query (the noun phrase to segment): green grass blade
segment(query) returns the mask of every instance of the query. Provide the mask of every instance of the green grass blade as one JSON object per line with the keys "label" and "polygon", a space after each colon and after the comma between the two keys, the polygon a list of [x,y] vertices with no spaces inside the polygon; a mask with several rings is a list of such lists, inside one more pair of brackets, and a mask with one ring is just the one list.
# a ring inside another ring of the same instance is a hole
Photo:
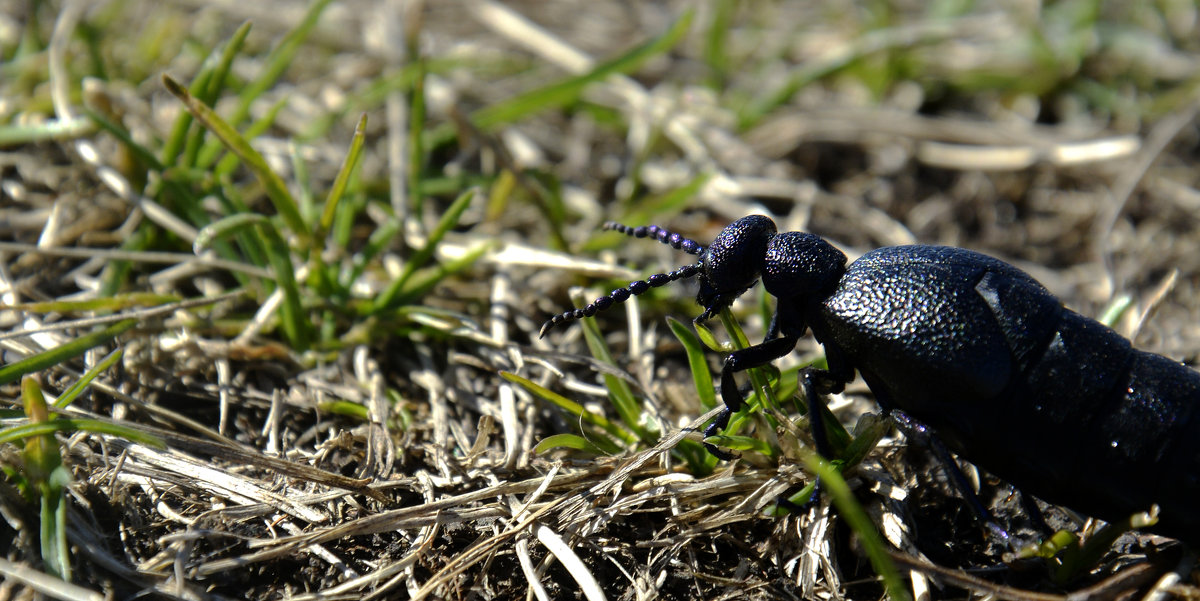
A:
{"label": "green grass blade", "polygon": [[67,343],[13,363],[0,367],[0,385],[11,383],[25,375],[34,373],[64,362],[80,355],[90,349],[110,341],[136,325],[137,319],[128,319],[116,323],[98,331],[80,337]]}
{"label": "green grass blade", "polygon": [[817,482],[814,478],[814,480],[798,491],[787,497],[787,500],[791,507],[785,507],[778,503],[771,505],[764,509],[763,516],[770,517],[782,517],[791,513],[793,507],[802,507],[811,501],[817,486]]}
{"label": "green grass blade", "polygon": [[[56,441],[51,432],[28,437],[23,455],[24,462],[30,481],[39,487],[44,495],[52,472],[61,465],[61,455]],[[40,385],[35,377],[25,376],[21,383],[21,393],[24,412],[32,425],[46,424],[50,422],[50,415]]]}
{"label": "green grass blade", "polygon": [[738,129],[744,130],[759,124],[765,116],[777,108],[789,102],[801,90],[812,83],[839,72],[853,65],[864,57],[894,48],[930,43],[955,34],[954,29],[950,26],[934,28],[915,39],[907,27],[900,26],[865,32],[843,51],[810,61],[793,71],[784,82],[740,111],[738,117]]}
{"label": "green grass blade", "polygon": [[365,139],[365,129],[367,122],[367,116],[363,113],[356,127],[352,138],[351,145],[326,199],[322,213],[318,223],[318,227],[315,237],[320,245],[331,227],[341,199],[344,194],[350,178],[361,159],[362,149]]}
{"label": "green grass blade", "polygon": [[706,437],[703,441],[717,446],[735,451],[747,452],[746,451],[757,453],[769,457],[773,457],[779,454],[772,447],[761,439],[749,436],[729,435],[717,435]]}
{"label": "green grass blade", "polygon": [[730,26],[733,22],[737,3],[733,0],[717,0],[711,4],[712,10],[712,18],[704,38],[704,59],[709,69],[708,80],[709,86],[715,90],[720,91],[724,85],[729,68],[729,60],[726,42],[729,36]]}
{"label": "green grass blade", "polygon": [[257,79],[248,82],[240,95],[238,104],[233,111],[229,121],[233,124],[240,124],[249,114],[252,103],[276,84],[284,72],[291,64],[301,46],[318,23],[323,10],[330,4],[332,0],[317,0],[310,7],[303,20],[290,32],[285,37],[269,56],[263,71]]}
{"label": "green grass blade", "polygon": [[589,411],[580,404],[541,386],[521,376],[510,372],[502,371],[500,375],[507,380],[524,388],[531,393],[588,423],[598,427],[627,444],[637,443],[637,437],[619,424],[607,419],[603,416]]}
{"label": "green grass blade", "polygon": [[106,370],[120,360],[123,355],[123,349],[116,349],[110,353],[94,366],[83,374],[81,378],[60,395],[53,405],[60,410],[70,405],[90,384],[98,375]]}
{"label": "green grass blade", "polygon": [[301,241],[301,247],[307,247],[311,229],[303,221],[296,203],[280,177],[269,166],[265,160],[235,129],[222,119],[210,108],[191,95],[181,84],[164,74],[163,78],[164,84],[172,94],[181,100],[188,109],[202,124],[219,138],[226,148],[238,156],[262,184],[268,196],[287,226]]}
{"label": "green grass blade", "polygon": [[840,515],[858,536],[862,546],[877,574],[881,576],[889,597],[894,601],[906,601],[911,599],[880,535],[864,510],[854,497],[840,472],[831,464],[815,453],[805,456],[805,462],[809,470],[820,478],[823,490],[830,496]]}
{"label": "green grass blade", "polygon": [[95,124],[87,118],[80,117],[68,121],[54,120],[49,122],[33,124],[7,124],[0,127],[0,148],[16,146],[40,142],[58,140],[71,140],[86,136],[94,132],[96,128]]}
{"label": "green grass blade", "polygon": [[[617,413],[626,426],[634,431],[641,440],[649,442],[654,438],[643,424],[641,406],[628,382],[621,378],[606,373],[602,376]],[[594,319],[586,318],[580,321],[589,350],[596,359],[604,363],[614,366],[618,365],[614,359]]]}
{"label": "green grass blade", "polygon": [[[214,103],[220,88],[231,67],[233,60],[240,51],[252,25],[247,22],[238,28],[225,45],[219,58],[215,60],[212,54],[194,78],[189,91],[208,104]],[[194,147],[198,145],[198,141],[189,143],[193,138],[204,135],[200,129],[190,136],[188,133],[193,120],[191,113],[186,111],[179,114],[163,147],[161,164],[191,167],[192,161],[177,162],[184,148],[190,145]]]}
{"label": "green grass blade", "polygon": [[316,116],[313,122],[294,138],[299,142],[306,142],[327,137],[329,130],[347,114],[371,111],[383,105],[390,94],[398,92],[407,92],[414,87],[417,79],[428,73],[442,73],[458,68],[464,68],[463,60],[459,58],[447,59],[432,58],[418,62],[411,62],[368,82],[364,82],[364,88],[360,91],[352,91],[345,97],[345,101],[325,113]]}
{"label": "green grass blade", "polygon": [[[863,461],[866,457],[877,445],[880,439],[891,430],[893,426],[892,420],[881,414],[864,414],[857,422],[854,429],[854,434],[842,452],[841,457],[844,464],[848,468],[856,466]],[[845,430],[838,421],[833,419],[837,426],[845,435]],[[827,422],[826,427],[827,432],[835,432]],[[834,439],[831,435],[830,440]]]}
{"label": "green grass blade", "polygon": [[[192,85],[188,89],[204,103],[209,104],[215,103],[234,60],[246,42],[246,36],[250,33],[251,23],[247,22],[241,24],[221,50],[220,56],[211,53],[192,81]],[[192,130],[192,113],[182,112],[176,118],[166,142],[162,149],[162,163],[178,167],[192,167],[196,162],[196,153],[204,138],[204,130]],[[185,157],[185,161],[180,161],[180,156],[185,149],[191,149]]]}
{"label": "green grass blade", "polygon": [[709,327],[705,323],[692,322],[698,338],[710,351],[728,354],[735,349],[732,344],[720,341]]}
{"label": "green grass blade", "polygon": [[[834,459],[845,460],[850,448],[854,442],[850,434],[828,407],[824,399],[812,399],[804,398],[808,420],[822,419],[831,451],[835,455],[827,459]],[[878,439],[870,440],[876,433],[881,437],[890,427],[890,422],[886,420],[882,430],[877,432],[873,430],[863,430],[867,435],[855,447],[854,453],[864,455],[873,448]],[[865,427],[870,422],[861,422]]]}
{"label": "green grass blade", "polygon": [[696,198],[705,186],[712,178],[712,174],[707,172],[698,174],[685,184],[666,193],[637,201],[636,209],[624,218],[626,223],[647,223],[653,220],[661,221],[680,212],[694,204]]}
{"label": "green grass blade", "polygon": [[11,309],[26,312],[43,314],[50,313],[76,314],[84,312],[99,311],[118,311],[134,307],[151,307],[181,301],[182,297],[174,295],[136,292],[109,297],[80,300],[50,301],[27,303],[8,305],[0,304],[0,310]]}
{"label": "green grass blade", "polygon": [[747,337],[728,307],[720,312],[719,317],[729,336],[734,350],[742,350],[750,346],[749,338]]}
{"label": "green grass blade", "polygon": [[269,218],[263,215],[252,213],[238,213],[214,221],[200,230],[193,243],[193,252],[198,255],[213,245],[216,241],[224,239],[269,222]]}
{"label": "green grass blade", "polygon": [[[315,250],[311,255],[312,266],[311,275],[316,284],[316,289],[321,296],[327,297],[344,294],[346,288],[340,287],[337,278],[336,269],[326,265],[324,251],[329,241],[327,237],[339,213],[338,209],[351,177],[360,161],[367,121],[367,116],[363,113],[355,129],[348,152],[337,174],[328,194],[320,216],[316,221],[316,229],[313,235]],[[343,216],[343,222],[350,223],[354,208],[350,207],[350,215]],[[302,161],[297,156],[295,162],[302,165]]]}
{"label": "green grass blade", "polygon": [[[70,563],[67,551],[65,520],[64,488],[70,481],[70,475],[63,467],[59,444],[51,432],[29,437],[25,442],[23,457],[25,470],[29,482],[33,485],[41,499],[40,540],[42,559],[48,573],[64,580],[70,580]],[[50,418],[45,399],[37,379],[33,377],[25,377],[22,382],[22,400],[25,412],[33,425],[49,423]]]}
{"label": "green grass blade", "polygon": [[[263,93],[272,88],[291,64],[300,48],[317,24],[324,9],[330,4],[330,0],[318,0],[311,5],[304,18],[272,51],[266,60],[266,65],[258,77],[246,83],[239,95],[237,104],[231,113],[228,122],[235,127],[240,126],[250,114],[250,108],[254,101],[261,97]],[[206,157],[210,162],[217,154],[217,143],[211,142],[197,152],[197,157]],[[194,164],[210,164],[198,161]],[[253,137],[248,132],[247,137]]]}
{"label": "green grass blade", "polygon": [[[747,372],[752,384],[752,393],[746,400],[745,409],[732,417],[726,433],[735,433],[741,422],[750,412],[754,408],[761,405],[777,410],[780,406],[779,402],[763,368],[750,368]],[[730,338],[735,350],[741,350],[749,347],[749,340],[729,309],[725,308],[718,314]],[[762,412],[773,429],[778,425],[770,412]],[[755,402],[756,397],[759,402]]]}
{"label": "green grass blade", "polygon": [[38,423],[29,423],[0,430],[0,443],[13,442],[32,437],[43,436],[57,432],[67,432],[84,431],[93,433],[110,435],[156,448],[166,448],[165,444],[160,438],[142,431],[118,424],[105,421],[90,419],[60,418]]}
{"label": "green grass blade", "polygon": [[[137,159],[150,168],[160,172],[166,169],[156,156],[146,147],[136,142],[124,127],[111,121],[104,115],[86,106],[81,109],[86,116],[102,130],[107,132],[119,140]],[[183,111],[181,114],[190,114]]]}
{"label": "green grass blade", "polygon": [[478,189],[472,188],[462,193],[451,205],[443,215],[436,227],[430,233],[425,245],[413,254],[405,264],[400,276],[384,291],[376,301],[374,308],[376,313],[399,305],[395,301],[416,270],[427,262],[432,256],[437,246],[448,231],[453,228],[478,193]]}
{"label": "green grass blade", "polygon": [[410,107],[407,140],[408,155],[407,160],[408,172],[407,176],[408,190],[407,196],[411,207],[411,214],[419,217],[424,214],[424,203],[425,193],[423,189],[422,182],[426,158],[424,136],[426,124],[426,61],[421,56],[412,56],[413,62],[416,69],[416,75],[409,103]]}
{"label": "green grass blade", "polygon": [[70,476],[65,467],[60,465],[54,470],[53,479],[56,485],[48,486],[41,496],[40,535],[41,552],[43,563],[48,573],[65,581],[71,581],[71,568],[67,532],[66,507],[63,479],[69,484]]}
{"label": "green grass blade", "polygon": [[[219,178],[229,176],[236,170],[239,159],[237,155],[231,154],[222,155],[222,146],[218,143],[205,146],[194,160],[200,170],[210,169],[211,173]],[[268,109],[262,117],[252,122],[245,129],[242,137],[248,140],[253,140],[269,130],[274,124],[279,113],[287,104],[287,97],[280,99]],[[212,166],[215,160],[216,166]]]}
{"label": "green grass blade", "polygon": [[342,283],[343,287],[348,288],[358,279],[378,254],[388,247],[394,238],[401,230],[402,224],[398,218],[391,218],[384,223],[371,234],[362,250],[355,254],[351,271]]}
{"label": "green grass blade", "polygon": [[317,223],[319,219],[315,204],[314,196],[311,186],[312,180],[308,166],[303,154],[302,147],[293,140],[288,146],[290,162],[292,170],[292,182],[298,189],[296,196],[300,212],[306,223]]}
{"label": "green grass blade", "polygon": [[1118,296],[1111,301],[1098,319],[1099,322],[1111,328],[1115,326],[1124,315],[1133,305],[1133,300],[1131,296],[1123,294]]}
{"label": "green grass blade", "polygon": [[[785,404],[787,399],[793,399],[798,401],[797,392],[799,388],[798,381],[798,375],[799,371],[811,365],[811,364],[792,367],[785,370],[781,370],[779,374],[778,381],[775,387],[776,396]],[[798,402],[794,406],[799,410],[804,411],[806,407]]]}
{"label": "green grass blade", "polygon": [[520,95],[513,98],[476,111],[471,117],[472,123],[481,130],[488,131],[513,122],[532,114],[565,106],[575,101],[587,85],[601,81],[612,75],[632,72],[647,60],[666,52],[675,46],[689,30],[694,13],[688,10],[663,34],[641,45],[610,61],[600,64],[588,73],[570,78]]}
{"label": "green grass blade", "polygon": [[1118,538],[1132,529],[1151,526],[1157,523],[1157,507],[1148,512],[1140,512],[1123,519],[1108,523],[1090,536],[1082,543],[1075,533],[1065,530],[1056,531],[1049,539],[1027,545],[1018,552],[1018,556],[1021,560],[1036,557],[1044,559],[1048,570],[1056,584],[1064,586],[1095,569],[1112,548]]}
{"label": "green grass blade", "polygon": [[537,443],[533,449],[536,454],[543,454],[552,450],[563,448],[571,449],[597,455],[613,455],[621,452],[621,448],[613,442],[601,437],[590,439],[574,434],[564,434],[550,435]]}
{"label": "green grass blade", "polygon": [[289,248],[270,221],[258,224],[257,229],[263,241],[276,282],[282,291],[284,300],[279,309],[279,316],[285,335],[294,348],[301,351],[307,350],[312,339],[311,330],[312,326],[303,309],[301,293],[294,272]]}
{"label": "green grass blade", "polygon": [[716,394],[711,371],[707,363],[705,353],[697,336],[688,326],[673,318],[667,317],[668,325],[672,332],[684,347],[701,408],[706,411],[716,406]]}
{"label": "green grass blade", "polygon": [[[349,401],[337,400],[319,402],[317,406],[318,410],[363,422],[367,422],[369,418],[369,411],[364,405]],[[398,394],[393,389],[387,392],[388,399],[394,411],[387,419],[389,426],[401,431],[408,430],[412,423],[412,417],[404,407],[404,403]]]}
{"label": "green grass blade", "polygon": [[366,421],[369,416],[368,408],[361,404],[348,401],[324,401],[318,403],[318,409],[321,411],[353,418],[362,421]]}
{"label": "green grass blade", "polygon": [[401,307],[414,303],[430,292],[432,288],[449,276],[456,274],[472,266],[480,257],[494,249],[497,245],[497,241],[486,241],[469,248],[462,256],[445,263],[440,263],[432,268],[420,271],[410,279],[407,286],[397,294],[395,305]]}
{"label": "green grass blade", "polygon": [[[623,223],[641,223],[662,222],[690,206],[712,176],[708,173],[702,173],[693,178],[689,182],[662,195],[645,198],[637,198],[630,211],[617,220]],[[629,239],[617,232],[599,232],[578,248],[578,252],[588,254],[622,245]]]}
{"label": "green grass blade", "polygon": [[221,53],[211,71],[211,75],[203,85],[193,89],[201,101],[210,105],[217,101],[225,84],[227,78],[232,68],[232,63],[242,48],[252,26],[251,21],[245,21],[235,31],[223,48]]}

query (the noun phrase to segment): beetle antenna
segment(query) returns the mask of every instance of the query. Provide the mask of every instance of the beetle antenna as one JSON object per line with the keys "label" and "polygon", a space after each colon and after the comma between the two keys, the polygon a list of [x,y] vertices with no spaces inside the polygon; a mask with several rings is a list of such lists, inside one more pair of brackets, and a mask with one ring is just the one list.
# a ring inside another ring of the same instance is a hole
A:
{"label": "beetle antenna", "polygon": [[693,255],[701,255],[705,250],[704,246],[677,233],[672,232],[656,225],[633,227],[614,222],[607,222],[602,225],[602,230],[613,230],[632,237],[638,238],[651,237],[663,243]]}
{"label": "beetle antenna", "polygon": [[[547,320],[540,329],[539,338],[543,338],[548,331],[556,325],[588,316],[592,316],[626,300],[632,296],[640,295],[653,288],[678,280],[693,277],[702,270],[702,263],[697,263],[684,266],[668,273],[655,274],[646,279],[630,282],[628,286],[614,290],[610,294],[601,297],[582,308],[566,311]],[[691,240],[684,241],[696,245]],[[682,246],[675,246],[682,249]]]}

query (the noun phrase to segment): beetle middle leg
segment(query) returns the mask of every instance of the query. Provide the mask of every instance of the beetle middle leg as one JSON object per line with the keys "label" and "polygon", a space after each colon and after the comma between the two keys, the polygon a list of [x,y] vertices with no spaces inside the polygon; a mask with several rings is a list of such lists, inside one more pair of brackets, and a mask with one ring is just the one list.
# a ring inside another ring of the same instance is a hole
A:
{"label": "beetle middle leg", "polygon": [[824,396],[839,393],[844,389],[845,383],[828,371],[811,367],[807,367],[800,371],[798,376],[800,388],[804,391],[808,412],[810,427],[817,453],[827,460],[835,459],[823,418],[823,414],[827,411]]}
{"label": "beetle middle leg", "polygon": [[[993,535],[1007,543],[1011,540],[1008,532],[996,521],[973,489],[959,465],[934,430],[900,410],[893,408],[886,411],[889,417],[911,442],[930,449],[946,471],[953,485],[980,521]],[[800,372],[799,383],[804,392],[808,406],[810,426],[816,451],[827,460],[835,459],[822,414],[827,410],[825,406],[824,395],[840,392],[844,387],[845,382],[827,371],[809,367]],[[877,399],[882,407],[890,407],[886,399]],[[815,492],[813,498],[820,493]]]}
{"label": "beetle middle leg", "polygon": [[[825,399],[826,395],[839,393],[844,390],[845,382],[829,371],[809,366],[801,370],[798,375],[798,387],[802,390],[805,397],[813,442],[818,454],[827,460],[835,459],[823,418],[828,411]],[[809,503],[819,498],[821,494],[821,483],[819,478],[815,481],[812,494],[802,503],[795,503],[782,494],[776,502],[777,506],[784,508],[790,512],[799,513]]]}

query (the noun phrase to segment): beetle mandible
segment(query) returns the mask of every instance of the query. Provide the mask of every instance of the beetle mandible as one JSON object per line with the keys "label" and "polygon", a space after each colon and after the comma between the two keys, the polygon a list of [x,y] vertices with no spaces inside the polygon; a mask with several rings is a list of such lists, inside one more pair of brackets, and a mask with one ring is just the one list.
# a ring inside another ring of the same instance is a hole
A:
{"label": "beetle mandible", "polygon": [[[592,315],[659,285],[698,276],[699,323],[721,311],[760,280],[776,301],[776,310],[763,342],[727,355],[720,373],[724,409],[705,430],[706,436],[718,433],[744,404],[733,374],[783,357],[809,329],[826,352],[828,370],[807,370],[801,381],[809,395],[840,391],[858,371],[884,411],[898,411],[932,429],[952,450],[1031,495],[1110,521],[1160,505],[1159,532],[1200,544],[1200,419],[1200,374],[1175,360],[1133,348],[1129,341],[1104,325],[1068,309],[1036,280],[1013,265],[980,253],[953,247],[918,245],[887,247],[868,252],[847,266],[847,256],[819,236],[802,232],[778,232],[771,218],[752,214],[725,227],[708,247],[656,226],[631,227],[609,222],[603,227],[636,237],[651,237],[700,258],[698,262],[618,288],[584,307],[554,316],[541,327],[541,337],[556,324]],[[819,452],[823,443],[814,429]]]}

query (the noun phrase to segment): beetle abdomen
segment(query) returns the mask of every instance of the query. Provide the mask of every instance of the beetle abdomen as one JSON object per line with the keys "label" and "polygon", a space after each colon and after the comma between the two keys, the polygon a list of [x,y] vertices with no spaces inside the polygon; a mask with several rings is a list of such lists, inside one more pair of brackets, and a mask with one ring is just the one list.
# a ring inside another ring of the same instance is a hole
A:
{"label": "beetle abdomen", "polygon": [[1149,509],[1148,499],[1159,501],[1165,530],[1192,532],[1191,540],[1200,540],[1200,514],[1193,509],[1200,496],[1200,411],[1200,374],[1164,357],[1134,349],[1130,342],[1102,324],[1064,308],[1058,300],[1024,272],[984,255],[956,248],[914,246],[879,249],[850,264],[836,291],[822,302],[810,322],[817,339],[854,365],[885,408],[898,408],[935,429],[952,449],[1032,495],[1111,520]]}
{"label": "beetle abdomen", "polygon": [[[1144,510],[1148,499],[1155,500],[1161,507],[1161,530],[1172,533],[1187,532],[1186,538],[1194,543],[1200,540],[1200,513],[1196,510],[1200,499],[1200,401],[1200,373],[1166,357],[1135,350],[1127,381],[1121,391],[1121,400],[1113,410],[1102,414],[1096,428],[1108,442],[1109,453],[1095,463],[1095,477],[1108,479],[1107,493],[1125,504],[1113,518],[1123,517],[1133,510]],[[1123,480],[1115,480],[1113,472],[1126,476]]]}

